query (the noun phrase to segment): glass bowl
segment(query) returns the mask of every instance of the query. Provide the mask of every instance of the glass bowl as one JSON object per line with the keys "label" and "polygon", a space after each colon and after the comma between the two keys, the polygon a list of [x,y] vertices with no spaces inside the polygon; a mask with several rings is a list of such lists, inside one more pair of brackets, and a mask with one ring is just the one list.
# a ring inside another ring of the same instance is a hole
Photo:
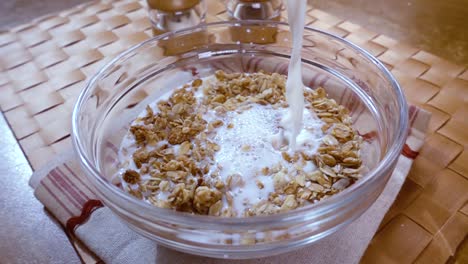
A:
{"label": "glass bowl", "polygon": [[303,83],[312,88],[323,86],[329,95],[350,110],[355,127],[365,140],[361,154],[367,170],[362,179],[338,194],[317,203],[287,212],[273,215],[244,218],[224,218],[196,215],[158,208],[137,199],[126,193],[116,186],[115,178],[119,165],[117,150],[133,119],[151,102],[156,100],[163,93],[198,78],[213,74],[217,70],[221,69],[227,72],[255,72],[261,70],[286,74],[291,50],[291,37],[288,24],[276,22],[243,21],[212,23],[158,36],[135,46],[119,55],[102,68],[89,82],[77,101],[73,114],[73,143],[85,173],[94,186],[102,202],[133,230],[163,245],[177,250],[199,255],[221,258],[248,258],[268,256],[285,252],[313,243],[339,230],[360,216],[379,196],[392,173],[407,136],[408,122],[408,109],[403,93],[395,79],[381,63],[367,52],[342,38],[311,28],[305,28],[302,53]]}

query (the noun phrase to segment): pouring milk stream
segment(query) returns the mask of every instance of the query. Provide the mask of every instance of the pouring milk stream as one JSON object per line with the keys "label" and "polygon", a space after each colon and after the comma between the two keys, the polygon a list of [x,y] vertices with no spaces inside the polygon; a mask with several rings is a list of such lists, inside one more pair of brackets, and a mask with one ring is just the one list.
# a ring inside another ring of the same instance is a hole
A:
{"label": "pouring milk stream", "polygon": [[296,147],[296,140],[303,127],[303,121],[304,99],[303,90],[304,86],[302,81],[301,62],[301,53],[303,34],[305,23],[306,0],[287,0],[287,6],[288,18],[292,35],[292,40],[293,44],[288,72],[288,76],[286,86],[286,99],[289,106],[287,114],[282,119],[281,124],[285,130],[284,135],[285,139],[289,142],[289,147],[291,151],[295,151]]}

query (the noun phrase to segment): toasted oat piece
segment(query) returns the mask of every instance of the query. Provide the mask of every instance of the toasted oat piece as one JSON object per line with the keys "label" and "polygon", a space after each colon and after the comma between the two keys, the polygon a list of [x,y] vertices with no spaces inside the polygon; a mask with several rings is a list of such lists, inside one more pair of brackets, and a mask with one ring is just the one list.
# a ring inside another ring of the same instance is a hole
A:
{"label": "toasted oat piece", "polygon": [[131,184],[135,184],[139,182],[141,178],[139,173],[133,170],[126,170],[123,175],[123,179],[126,183]]}

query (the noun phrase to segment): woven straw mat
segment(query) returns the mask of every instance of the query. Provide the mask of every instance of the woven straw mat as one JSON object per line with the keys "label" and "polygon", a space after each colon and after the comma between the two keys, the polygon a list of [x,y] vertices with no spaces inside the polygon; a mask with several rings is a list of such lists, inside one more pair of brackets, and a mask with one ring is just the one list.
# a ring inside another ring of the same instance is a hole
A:
{"label": "woven straw mat", "polygon": [[[432,113],[427,139],[396,201],[386,216],[362,260],[363,263],[444,263],[453,259],[461,245],[466,249],[466,237],[468,230],[468,98],[468,70],[445,60],[316,9],[311,8],[307,13],[307,25],[342,36],[366,49],[376,56],[390,69],[400,82],[410,103],[418,106]],[[40,18],[0,35],[0,107],[33,168],[37,169],[56,154],[70,147],[71,112],[77,97],[88,79],[114,55],[133,45],[150,37],[151,29],[143,1],[100,1],[82,5],[56,14]],[[210,1],[208,8],[208,22],[228,19],[222,2]]]}

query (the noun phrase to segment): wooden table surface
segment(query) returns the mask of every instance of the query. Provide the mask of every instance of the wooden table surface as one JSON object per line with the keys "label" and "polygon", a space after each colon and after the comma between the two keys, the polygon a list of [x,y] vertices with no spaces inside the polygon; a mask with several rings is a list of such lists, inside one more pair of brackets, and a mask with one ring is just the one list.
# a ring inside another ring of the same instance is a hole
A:
{"label": "wooden table surface", "polygon": [[460,64],[468,65],[468,0],[309,0],[309,3],[323,10],[342,18],[356,23],[369,29],[389,36],[418,48],[422,49]]}
{"label": "wooden table surface", "polygon": [[[424,49],[452,61],[468,65],[468,5],[467,0],[419,0],[411,1],[395,0],[391,1],[381,0],[311,0],[310,3],[321,9],[340,17],[357,23],[377,32],[382,33]],[[32,192],[27,183],[31,170],[4,118],[0,115],[0,182],[3,187],[0,197],[0,221],[3,225],[0,229],[0,237],[2,241],[0,245],[0,263],[79,263],[79,259],[65,235],[52,219],[48,217],[41,204],[33,197]],[[37,16],[67,8],[81,1],[70,1],[48,0],[37,2],[22,0],[3,0],[0,4],[0,25],[9,27],[28,21]]]}

